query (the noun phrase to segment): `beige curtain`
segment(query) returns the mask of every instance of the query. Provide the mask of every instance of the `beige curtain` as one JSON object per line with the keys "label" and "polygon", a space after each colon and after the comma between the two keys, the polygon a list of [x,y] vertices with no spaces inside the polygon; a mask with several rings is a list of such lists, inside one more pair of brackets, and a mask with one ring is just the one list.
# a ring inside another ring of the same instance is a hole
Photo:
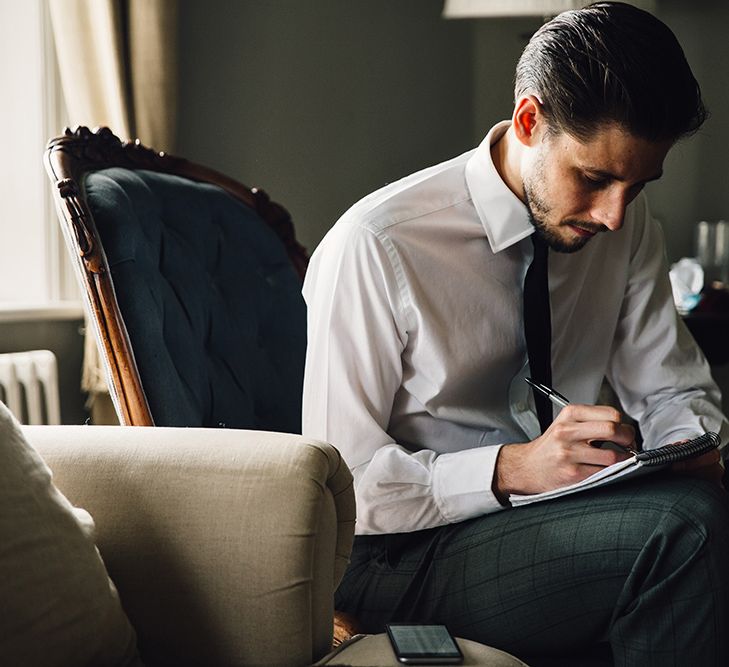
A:
{"label": "beige curtain", "polygon": [[[146,146],[173,153],[176,129],[177,67],[177,0],[49,0],[50,15],[64,97],[71,125],[107,126],[122,139],[139,138]],[[87,322],[82,387],[88,394],[92,420],[96,424],[115,423],[117,419],[109,397],[104,370],[95,339]]]}

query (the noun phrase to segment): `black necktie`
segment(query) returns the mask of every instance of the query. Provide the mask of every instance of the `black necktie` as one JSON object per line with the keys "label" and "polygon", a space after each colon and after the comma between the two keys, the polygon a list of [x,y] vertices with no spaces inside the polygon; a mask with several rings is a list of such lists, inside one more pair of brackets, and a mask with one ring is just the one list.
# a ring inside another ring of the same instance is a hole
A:
{"label": "black necktie", "polygon": [[[534,247],[534,258],[527,270],[524,282],[524,327],[531,377],[535,382],[550,386],[552,381],[551,370],[551,324],[548,279],[548,245],[535,233],[531,236]],[[549,427],[553,419],[552,405],[547,397],[533,389],[535,404],[542,433]]]}

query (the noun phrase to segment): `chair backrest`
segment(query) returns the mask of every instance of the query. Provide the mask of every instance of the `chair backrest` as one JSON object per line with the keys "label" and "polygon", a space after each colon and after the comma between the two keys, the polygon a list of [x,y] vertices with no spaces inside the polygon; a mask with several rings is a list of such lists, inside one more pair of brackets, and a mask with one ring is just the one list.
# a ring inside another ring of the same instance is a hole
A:
{"label": "chair backrest", "polygon": [[299,432],[306,335],[305,307],[300,290],[307,262],[306,252],[296,241],[290,216],[261,190],[251,189],[211,169],[146,148],[139,143],[123,143],[106,127],[93,132],[82,126],[50,142],[45,158],[63,230],[83,290],[90,322],[94,326],[107,367],[111,393],[122,425],[204,426]]}

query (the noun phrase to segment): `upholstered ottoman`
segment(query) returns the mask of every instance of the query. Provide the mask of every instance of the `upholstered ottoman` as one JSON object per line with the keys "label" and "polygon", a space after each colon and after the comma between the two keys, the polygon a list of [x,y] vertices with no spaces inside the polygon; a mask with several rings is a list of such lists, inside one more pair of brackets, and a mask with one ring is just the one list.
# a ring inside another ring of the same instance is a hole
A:
{"label": "upholstered ottoman", "polygon": [[[339,647],[316,663],[314,667],[324,666],[331,667],[403,667],[396,658],[387,635],[383,633],[372,635],[358,635]],[[525,663],[513,656],[497,649],[469,640],[457,638],[456,640],[464,656],[463,667],[528,667]]]}

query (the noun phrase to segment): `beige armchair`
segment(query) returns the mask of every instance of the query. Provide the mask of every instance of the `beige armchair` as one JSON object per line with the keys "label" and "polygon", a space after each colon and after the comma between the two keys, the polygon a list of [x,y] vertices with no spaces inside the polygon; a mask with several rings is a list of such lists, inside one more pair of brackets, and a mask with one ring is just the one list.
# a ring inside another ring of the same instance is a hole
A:
{"label": "beige armchair", "polygon": [[24,432],[52,469],[56,485],[73,503],[88,510],[96,521],[96,542],[138,637],[141,655],[147,667],[159,665],[277,665],[309,665],[329,651],[332,638],[333,594],[348,560],[354,529],[354,497],[350,472],[333,446],[294,435],[229,429],[99,426],[26,426]]}

